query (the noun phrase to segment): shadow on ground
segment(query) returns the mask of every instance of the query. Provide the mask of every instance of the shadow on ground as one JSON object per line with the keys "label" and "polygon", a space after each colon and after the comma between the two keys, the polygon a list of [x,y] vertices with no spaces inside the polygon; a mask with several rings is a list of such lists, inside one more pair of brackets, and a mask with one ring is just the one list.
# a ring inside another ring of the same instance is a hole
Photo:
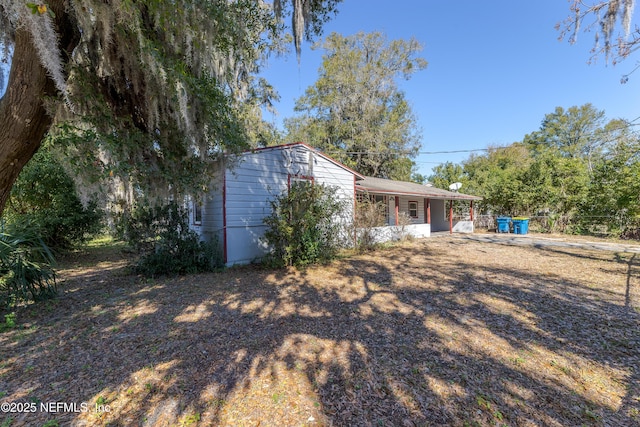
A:
{"label": "shadow on ground", "polygon": [[28,307],[18,313],[20,327],[0,335],[0,402],[89,402],[86,412],[0,414],[13,425],[39,425],[55,420],[62,425],[391,425],[632,425],[640,422],[640,279],[640,261],[636,255],[550,247],[507,247],[453,239],[415,242],[372,254],[348,258],[328,266],[303,270],[268,271],[255,267],[234,268],[221,273],[149,281],[129,275],[117,264],[113,270],[70,271],[63,298],[51,303]]}

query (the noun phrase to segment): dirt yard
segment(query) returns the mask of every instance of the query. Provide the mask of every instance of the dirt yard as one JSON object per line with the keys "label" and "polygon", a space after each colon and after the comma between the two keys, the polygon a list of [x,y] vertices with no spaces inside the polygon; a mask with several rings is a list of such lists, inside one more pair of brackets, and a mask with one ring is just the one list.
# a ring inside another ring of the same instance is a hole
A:
{"label": "dirt yard", "polygon": [[0,333],[0,426],[203,426],[207,425],[242,426],[630,426],[640,424],[640,255],[559,247],[508,246],[446,236],[406,243],[373,253],[345,258],[331,265],[303,270],[270,271],[256,267],[232,268],[221,273],[152,280],[126,274],[125,259],[97,262],[91,253],[61,272],[63,293],[58,300],[18,309],[15,326]]}

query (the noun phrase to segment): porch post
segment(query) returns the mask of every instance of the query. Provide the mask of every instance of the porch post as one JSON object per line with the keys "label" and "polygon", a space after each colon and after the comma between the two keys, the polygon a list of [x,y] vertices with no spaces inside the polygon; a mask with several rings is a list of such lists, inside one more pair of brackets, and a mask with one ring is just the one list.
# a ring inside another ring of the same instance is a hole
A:
{"label": "porch post", "polygon": [[474,219],[473,204],[473,200],[471,200],[470,203],[470,219],[472,223]]}
{"label": "porch post", "polygon": [[428,224],[432,223],[431,222],[431,211],[430,198],[425,198],[424,201],[425,221]]}
{"label": "porch post", "polygon": [[395,196],[395,225],[398,226],[399,224],[399,196]]}
{"label": "porch post", "polygon": [[452,234],[453,224],[453,201],[451,198],[449,205],[449,218],[450,234]]}

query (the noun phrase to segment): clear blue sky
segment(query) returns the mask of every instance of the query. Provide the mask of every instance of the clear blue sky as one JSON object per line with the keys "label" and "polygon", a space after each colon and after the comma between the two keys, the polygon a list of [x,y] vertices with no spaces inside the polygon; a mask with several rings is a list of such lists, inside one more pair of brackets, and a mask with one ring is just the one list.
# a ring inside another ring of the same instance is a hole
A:
{"label": "clear blue sky", "polygon": [[[412,106],[423,135],[421,152],[482,149],[492,145],[506,145],[523,139],[524,135],[538,129],[545,114],[552,112],[556,106],[568,107],[589,102],[606,112],[608,118],[621,118],[632,120],[640,116],[640,70],[623,86],[619,78],[633,69],[639,60],[640,56],[633,57],[615,66],[605,64],[603,57],[595,64],[587,65],[593,43],[593,34],[581,34],[576,45],[558,41],[559,34],[553,26],[569,14],[568,1],[556,0],[464,0],[453,2],[438,0],[344,0],[336,17],[325,26],[325,35],[335,31],[347,36],[362,31],[383,31],[390,39],[415,37],[425,45],[423,55],[429,63],[427,69],[414,75],[410,81],[400,84]],[[281,126],[282,120],[293,115],[293,103],[317,78],[323,52],[311,50],[309,44],[305,43],[299,68],[294,53],[284,57],[271,59],[263,74],[281,94],[281,102],[277,103],[278,115],[265,114],[264,118]],[[469,153],[423,154],[416,159],[421,174],[430,175],[433,166],[447,161],[460,162],[468,158]],[[640,22],[640,11],[636,11],[635,22]]]}
{"label": "clear blue sky", "polygon": [[[640,116],[640,70],[624,85],[620,84],[620,77],[632,70],[640,58],[630,58],[615,66],[607,65],[602,57],[596,64],[588,65],[594,34],[581,34],[576,45],[559,41],[555,25],[569,15],[568,2],[560,0],[493,0],[487,1],[467,0],[452,2],[429,0],[345,0],[339,7],[339,14],[325,26],[325,36],[334,31],[347,36],[362,31],[382,31],[391,39],[415,37],[424,44],[423,56],[429,63],[427,69],[416,74],[401,86],[412,106],[423,135],[421,152],[482,149],[494,145],[505,145],[521,140],[526,134],[538,129],[545,114],[553,112],[556,106],[568,107],[590,102],[597,108],[605,111],[608,119],[621,118],[632,120]],[[281,94],[277,116],[266,113],[264,118],[280,127],[283,119],[292,116],[294,103],[317,78],[323,51],[312,51],[306,42],[299,68],[294,53],[282,58],[272,58],[263,74]],[[422,154],[416,159],[420,173],[430,176],[432,167],[447,161],[460,162],[468,158],[469,153],[449,154]],[[636,11],[635,23],[640,19],[640,11]]]}

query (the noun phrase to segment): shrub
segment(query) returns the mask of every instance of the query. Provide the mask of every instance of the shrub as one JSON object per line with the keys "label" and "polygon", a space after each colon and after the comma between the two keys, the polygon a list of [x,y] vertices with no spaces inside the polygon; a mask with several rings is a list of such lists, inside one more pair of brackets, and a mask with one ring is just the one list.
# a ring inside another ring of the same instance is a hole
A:
{"label": "shrub", "polygon": [[407,231],[407,227],[413,223],[411,218],[408,213],[404,212],[400,212],[398,217],[398,221],[399,233],[398,240],[406,240],[410,241],[414,240],[414,236]]}
{"label": "shrub", "polygon": [[263,260],[267,264],[278,267],[294,265],[301,266],[328,261],[335,258],[339,250],[347,244],[350,234],[348,229],[351,224],[340,215],[349,209],[337,196],[338,188],[297,182],[292,185],[287,194],[280,195],[270,202],[272,211],[263,221],[268,228],[263,239],[271,248],[271,253]]}
{"label": "shrub", "polygon": [[118,237],[122,238],[142,254],[136,268],[138,273],[148,276],[184,274],[213,271],[223,266],[222,258],[216,241],[208,242],[201,241],[199,237],[188,225],[188,211],[173,201],[167,205],[151,207],[147,206],[138,206],[128,215],[123,215],[117,222]]}
{"label": "shrub", "polygon": [[52,267],[55,262],[53,255],[45,243],[36,233],[33,228],[24,227],[19,228],[14,225],[10,225],[0,229],[0,309],[5,310],[23,301],[38,301],[55,297],[57,293],[56,275]]}
{"label": "shrub", "polygon": [[373,228],[382,226],[386,224],[386,215],[385,213],[386,207],[383,202],[375,202],[368,198],[364,198],[358,201],[356,208],[356,220],[355,224],[357,232],[357,249],[361,251],[371,250],[377,246],[376,234]]}
{"label": "shrub", "polygon": [[102,215],[95,202],[90,200],[85,207],[78,196],[74,182],[54,156],[46,146],[40,149],[22,171],[12,189],[10,198],[3,216],[6,222],[15,224],[24,223],[32,227],[36,227],[40,236],[47,245],[52,248],[67,249],[85,241],[89,236],[98,232],[101,226]]}

